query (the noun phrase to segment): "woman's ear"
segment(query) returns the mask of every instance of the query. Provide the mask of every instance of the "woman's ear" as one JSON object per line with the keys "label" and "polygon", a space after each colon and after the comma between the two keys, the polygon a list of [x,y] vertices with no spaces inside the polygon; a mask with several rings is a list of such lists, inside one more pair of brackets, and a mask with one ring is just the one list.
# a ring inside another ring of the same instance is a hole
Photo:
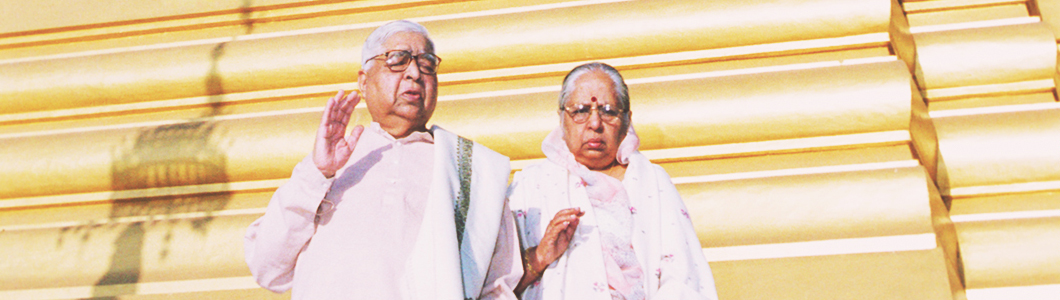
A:
{"label": "woman's ear", "polygon": [[624,121],[624,125],[621,129],[623,134],[628,131],[629,128],[632,121],[632,112],[631,110],[626,112],[626,116]]}

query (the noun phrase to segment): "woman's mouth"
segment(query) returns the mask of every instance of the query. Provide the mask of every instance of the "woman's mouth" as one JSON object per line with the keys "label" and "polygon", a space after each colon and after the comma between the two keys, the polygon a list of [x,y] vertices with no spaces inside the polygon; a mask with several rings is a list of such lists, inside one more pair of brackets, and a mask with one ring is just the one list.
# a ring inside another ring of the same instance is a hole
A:
{"label": "woman's mouth", "polygon": [[590,139],[584,144],[590,149],[603,149],[604,147],[604,141],[601,139],[596,138],[592,139]]}

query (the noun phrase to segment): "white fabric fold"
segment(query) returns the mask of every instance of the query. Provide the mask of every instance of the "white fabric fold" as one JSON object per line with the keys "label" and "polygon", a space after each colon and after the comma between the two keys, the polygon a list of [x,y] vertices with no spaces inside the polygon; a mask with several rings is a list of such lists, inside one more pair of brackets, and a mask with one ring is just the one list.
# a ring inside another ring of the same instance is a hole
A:
{"label": "white fabric fold", "polygon": [[[637,150],[640,141],[633,139],[621,143],[618,158],[628,165],[625,176],[620,185],[628,197],[633,226],[631,242],[641,269],[646,299],[718,299],[713,278],[685,206],[665,170],[651,162]],[[508,191],[509,204],[513,211],[523,249],[538,245],[552,217],[562,209],[578,207],[585,211],[568,250],[545,270],[540,280],[525,290],[521,299],[579,299],[610,300],[601,241],[601,222],[589,199],[591,194],[586,188],[581,177],[551,159],[530,165],[516,174]],[[630,127],[627,138],[637,136]]]}
{"label": "white fabric fold", "polygon": [[[563,129],[560,125],[546,137],[542,144],[542,150],[550,162],[562,166],[582,180],[590,203],[600,225],[598,233],[601,239],[601,248],[609,292],[615,299],[638,300],[645,298],[643,271],[634,251],[631,240],[634,226],[629,197],[619,180],[597,171],[593,171],[578,162],[567,146],[563,138]],[[639,140],[630,125],[627,134],[620,144],[618,156],[627,163],[630,155],[639,147]]]}
{"label": "white fabric fold", "polygon": [[506,190],[507,176],[510,172],[510,163],[508,158],[476,143],[472,151],[471,203],[468,213],[462,245],[458,248],[455,229],[453,200],[460,191],[460,180],[457,170],[457,135],[435,126],[430,129],[434,135],[436,161],[430,194],[419,236],[408,262],[408,268],[421,270],[421,272],[409,272],[408,286],[410,299],[464,299],[465,293],[472,298],[479,298],[490,265],[500,227],[502,214],[506,213],[503,198]]}

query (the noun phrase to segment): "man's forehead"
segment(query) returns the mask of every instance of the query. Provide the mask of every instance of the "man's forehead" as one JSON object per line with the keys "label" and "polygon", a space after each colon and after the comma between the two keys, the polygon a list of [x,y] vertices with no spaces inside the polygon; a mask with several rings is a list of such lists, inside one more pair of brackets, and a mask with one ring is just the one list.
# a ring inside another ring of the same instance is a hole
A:
{"label": "man's forehead", "polygon": [[397,32],[388,37],[383,44],[384,47],[389,50],[420,50],[424,52],[432,52],[433,49],[429,49],[429,43],[427,43],[427,39],[421,33],[410,31],[404,31],[400,32]]}

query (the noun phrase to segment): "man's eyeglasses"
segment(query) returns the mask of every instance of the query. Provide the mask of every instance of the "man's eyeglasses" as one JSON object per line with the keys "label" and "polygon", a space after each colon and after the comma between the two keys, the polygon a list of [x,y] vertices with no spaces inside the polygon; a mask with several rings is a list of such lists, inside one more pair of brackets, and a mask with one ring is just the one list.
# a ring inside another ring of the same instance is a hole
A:
{"label": "man's eyeglasses", "polygon": [[564,107],[563,110],[577,123],[585,123],[590,117],[593,110],[598,111],[601,120],[605,122],[614,124],[616,120],[626,112],[624,110],[610,104],[604,105],[595,105],[575,104],[573,105]]}
{"label": "man's eyeglasses", "polygon": [[384,58],[385,67],[394,72],[402,72],[406,70],[414,58],[420,72],[424,74],[431,75],[436,74],[438,65],[440,64],[441,59],[432,53],[425,53],[418,55],[412,55],[411,51],[403,50],[392,50],[368,59],[371,60]]}

